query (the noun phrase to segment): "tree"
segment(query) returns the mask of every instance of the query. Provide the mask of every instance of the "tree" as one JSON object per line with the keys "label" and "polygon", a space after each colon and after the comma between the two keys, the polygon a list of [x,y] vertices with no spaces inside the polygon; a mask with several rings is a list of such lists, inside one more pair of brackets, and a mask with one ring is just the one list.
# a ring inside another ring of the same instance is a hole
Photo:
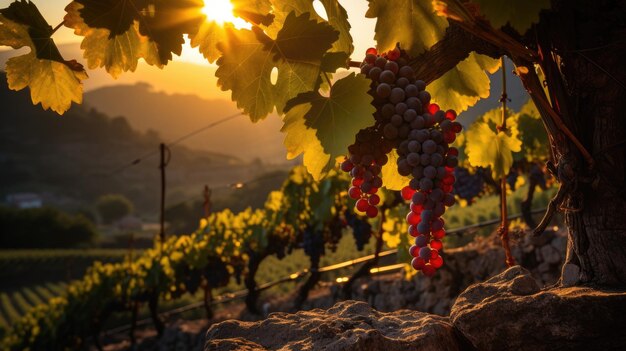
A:
{"label": "tree", "polygon": [[9,208],[0,206],[0,247],[4,249],[29,248],[63,248],[91,246],[96,242],[97,234],[94,224],[82,214],[71,215],[54,208],[18,209]]}
{"label": "tree", "polygon": [[108,194],[102,196],[97,200],[96,205],[97,210],[103,223],[110,224],[115,221],[133,213],[134,207],[130,200],[121,194]]}
{"label": "tree", "polygon": [[[562,283],[622,286],[626,284],[626,205],[625,198],[626,164],[624,119],[619,114],[625,107],[626,71],[621,66],[626,47],[623,37],[626,2],[622,0],[602,0],[594,2],[579,0],[548,0],[505,2],[497,0],[398,0],[388,1],[370,0],[367,16],[377,20],[375,37],[379,53],[393,50],[397,43],[413,58],[410,63],[419,78],[427,83],[437,103],[460,112],[488,94],[488,79],[484,72],[498,68],[496,59],[506,55],[516,64],[515,72],[523,82],[540,114],[549,136],[551,153],[549,167],[562,186],[535,233],[540,234],[555,210],[564,210],[570,236],[567,263],[564,267]],[[233,1],[235,13],[251,23],[252,30],[217,25],[201,14],[202,1],[159,3],[147,11],[135,6],[117,6],[104,17],[94,2],[78,0],[70,3],[63,23],[84,38],[82,45],[89,68],[105,67],[114,77],[126,71],[134,71],[140,58],[162,68],[181,48],[185,33],[210,62],[218,60],[217,81],[223,90],[231,90],[233,100],[254,122],[264,118],[275,110],[284,114],[285,143],[290,159],[304,153],[303,162],[316,179],[322,177],[346,151],[358,131],[372,124],[368,79],[354,73],[334,82],[329,77],[347,63],[356,68],[361,62],[348,61],[353,49],[346,12],[336,0],[322,0],[329,20],[319,18],[309,0],[295,3],[283,0]],[[31,46],[31,53],[10,59],[7,71],[8,86],[17,90],[30,86],[33,101],[62,114],[73,102],[80,102],[85,71],[82,66],[62,58],[51,39],[54,32],[32,4],[19,0],[0,12],[0,44],[15,47]],[[384,172],[386,187],[397,191],[405,181],[392,171]],[[63,77],[54,87],[57,94],[43,94],[42,83],[54,80],[53,73]],[[271,80],[273,67],[279,69],[276,85]],[[499,128],[492,134],[485,133],[484,138],[498,138]],[[184,13],[184,21],[167,21]],[[319,93],[319,89],[328,91],[328,97]],[[499,162],[497,153],[491,163]]]}

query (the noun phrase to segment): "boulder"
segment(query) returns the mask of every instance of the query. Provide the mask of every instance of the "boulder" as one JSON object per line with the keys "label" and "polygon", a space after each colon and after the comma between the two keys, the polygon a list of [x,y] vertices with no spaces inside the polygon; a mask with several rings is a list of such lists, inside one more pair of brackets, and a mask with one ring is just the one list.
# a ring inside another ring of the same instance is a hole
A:
{"label": "boulder", "polygon": [[249,351],[272,350],[313,350],[340,351],[375,350],[395,351],[424,350],[450,351],[464,349],[462,341],[456,333],[448,318],[415,311],[403,310],[387,313],[379,312],[371,308],[367,303],[354,301],[344,301],[327,310],[302,311],[295,314],[273,313],[265,320],[258,322],[246,322],[231,320],[214,325],[207,332],[205,350],[214,351],[245,350]]}
{"label": "boulder", "polygon": [[478,350],[626,350],[626,292],[601,290],[586,287],[560,287],[541,290],[528,271],[517,265],[482,283],[474,284],[460,294],[452,308],[450,318],[455,326]]}

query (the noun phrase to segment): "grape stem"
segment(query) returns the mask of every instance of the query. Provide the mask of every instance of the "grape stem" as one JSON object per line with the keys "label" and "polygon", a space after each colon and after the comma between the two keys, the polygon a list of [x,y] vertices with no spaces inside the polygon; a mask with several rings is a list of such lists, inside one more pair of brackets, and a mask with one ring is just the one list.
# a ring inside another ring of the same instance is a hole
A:
{"label": "grape stem", "polygon": [[[501,207],[500,211],[501,217],[501,223],[497,233],[500,236],[505,253],[506,259],[506,263],[508,267],[515,265],[515,261],[510,251],[509,238],[509,232],[507,204],[507,197],[506,176],[502,176],[500,180],[500,185],[501,189],[500,193]],[[500,101],[502,104],[502,117],[501,124],[498,129],[498,133],[506,132],[507,106],[506,108],[507,100],[506,69],[505,64],[505,58],[503,55],[501,58],[502,82],[502,93]]]}

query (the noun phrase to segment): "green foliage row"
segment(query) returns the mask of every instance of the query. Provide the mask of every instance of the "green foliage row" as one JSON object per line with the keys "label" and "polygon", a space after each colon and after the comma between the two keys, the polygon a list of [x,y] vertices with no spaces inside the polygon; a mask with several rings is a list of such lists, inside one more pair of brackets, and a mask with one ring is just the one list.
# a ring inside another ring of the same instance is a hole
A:
{"label": "green foliage row", "polygon": [[349,185],[345,176],[336,174],[320,182],[315,182],[303,167],[296,167],[290,174],[280,191],[275,191],[270,194],[264,208],[255,210],[249,209],[236,213],[226,210],[215,213],[200,221],[199,229],[190,235],[172,236],[163,243],[155,242],[155,247],[144,251],[134,260],[129,259],[116,263],[95,263],[81,280],[70,284],[65,296],[51,299],[49,303],[37,306],[16,323],[4,339],[2,344],[5,349],[21,350],[26,348],[51,350],[76,347],[102,325],[113,311],[127,311],[137,302],[145,302],[153,298],[170,300],[179,298],[187,293],[194,293],[202,286],[218,287],[226,285],[232,276],[245,273],[247,260],[250,254],[264,251],[281,257],[287,245],[294,245],[301,230],[312,223],[320,228],[334,215],[338,206],[345,206],[345,196],[335,196]]}

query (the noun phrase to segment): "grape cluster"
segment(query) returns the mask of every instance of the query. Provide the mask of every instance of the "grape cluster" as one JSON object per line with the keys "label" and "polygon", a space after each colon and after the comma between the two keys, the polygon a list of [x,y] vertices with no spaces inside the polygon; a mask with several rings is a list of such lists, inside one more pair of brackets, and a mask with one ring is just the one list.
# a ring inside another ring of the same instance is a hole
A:
{"label": "grape cluster", "polygon": [[361,219],[349,211],[345,211],[345,216],[347,224],[351,227],[356,246],[358,251],[363,251],[364,247],[369,241],[371,237],[372,233],[372,227],[370,223],[366,220]]}
{"label": "grape cluster", "polygon": [[432,276],[443,264],[443,260],[439,253],[443,246],[441,240],[445,236],[444,221],[441,217],[449,207],[455,203],[455,198],[452,192],[455,179],[453,172],[458,163],[458,149],[448,146],[456,139],[456,133],[461,132],[461,125],[454,121],[456,114],[453,110],[442,112],[437,104],[429,104],[423,108],[427,111],[422,115],[426,125],[412,128],[407,138],[401,141],[398,148],[399,157],[397,165],[399,174],[411,177],[409,185],[402,190],[404,200],[411,200],[409,213],[406,218],[409,225],[409,234],[415,238],[415,243],[410,249],[410,253],[413,257],[412,266],[417,270],[421,270],[426,276]]}
{"label": "grape cluster", "polygon": [[306,255],[310,257],[311,263],[311,268],[316,270],[319,266],[319,262],[321,257],[325,254],[325,250],[323,232],[315,230],[311,227],[307,227],[303,233],[303,248]]}
{"label": "grape cluster", "polygon": [[430,276],[444,263],[439,253],[445,233],[442,216],[447,208],[454,204],[453,186],[455,179],[453,172],[458,163],[458,150],[449,146],[456,138],[462,127],[456,120],[456,112],[452,110],[444,111],[432,102],[424,81],[416,79],[414,71],[405,52],[397,48],[381,55],[373,48],[368,49],[361,67],[361,73],[371,79],[370,93],[374,98],[373,104],[377,109],[374,115],[375,121],[373,126],[359,131],[354,144],[349,147],[349,157],[340,165],[343,171],[350,172],[353,177],[352,186],[349,191],[349,196],[357,200],[355,208],[371,217],[377,216],[380,199],[375,193],[382,184],[380,176],[381,167],[387,163],[387,154],[395,148],[398,153],[397,167],[399,175],[411,177],[410,184],[401,191],[404,200],[411,200],[411,211],[407,216],[409,232],[416,240],[410,251],[413,258],[412,266]]}
{"label": "grape cluster", "polygon": [[365,214],[372,219],[378,215],[378,206],[380,202],[380,197],[376,194],[383,183],[381,176],[382,167],[387,163],[388,159],[386,154],[391,151],[392,146],[385,142],[374,127],[370,127],[359,131],[356,136],[355,143],[348,147],[349,157],[344,160],[341,165],[341,169],[345,172],[349,172],[352,177],[352,185],[349,190],[348,193],[351,198],[356,200],[355,209]]}
{"label": "grape cluster", "polygon": [[542,190],[546,190],[547,188],[547,184],[544,172],[542,170],[537,164],[533,164],[529,172],[529,177],[533,183],[539,185]]}
{"label": "grape cluster", "polygon": [[324,233],[324,242],[328,243],[328,246],[331,252],[336,252],[338,245],[343,233],[343,229],[347,226],[343,219],[336,213],[330,220],[325,228]]}
{"label": "grape cluster", "polygon": [[455,170],[454,175],[456,179],[456,182],[454,186],[455,193],[459,198],[467,200],[469,203],[473,202],[474,198],[482,193],[484,186],[484,169],[480,167],[472,174],[467,168],[460,167]]}
{"label": "grape cluster", "polygon": [[516,189],[517,180],[519,176],[519,171],[516,169],[511,169],[509,173],[508,173],[506,177],[506,181],[512,191],[515,191]]}

